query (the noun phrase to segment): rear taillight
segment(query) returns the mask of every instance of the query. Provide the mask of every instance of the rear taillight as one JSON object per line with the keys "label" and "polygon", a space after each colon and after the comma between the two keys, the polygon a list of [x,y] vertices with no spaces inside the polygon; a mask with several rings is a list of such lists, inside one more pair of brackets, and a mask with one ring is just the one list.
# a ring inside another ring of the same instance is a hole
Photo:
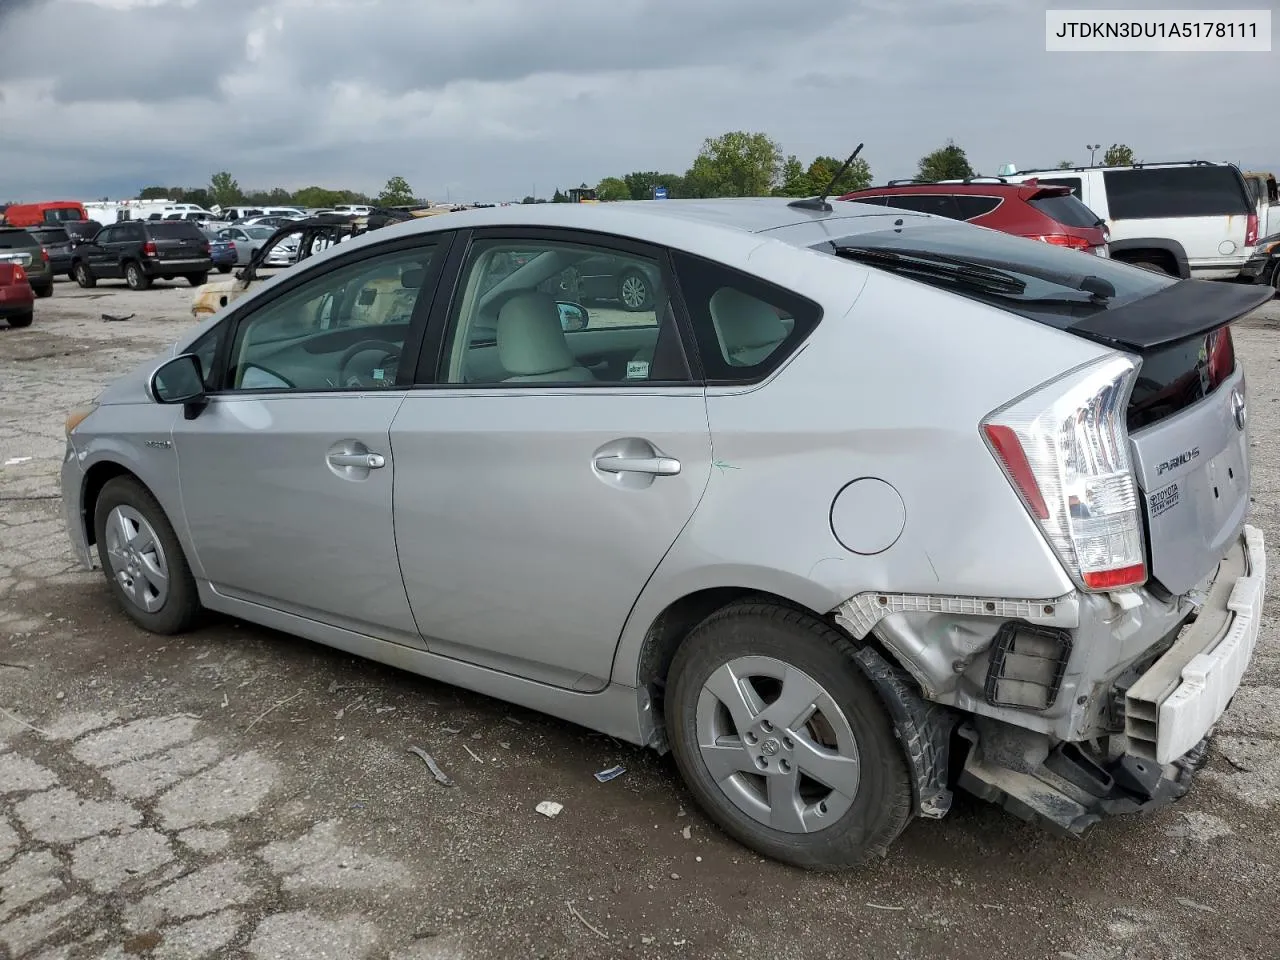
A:
{"label": "rear taillight", "polygon": [[1032,238],[1034,239],[1054,245],[1061,246],[1082,251],[1091,250],[1094,245],[1085,239],[1068,235],[1055,234],[1053,235],[1043,235]]}
{"label": "rear taillight", "polygon": [[1132,469],[1125,421],[1128,402],[1139,366],[1127,357],[1115,356],[1080,367],[990,414],[981,425],[991,450],[1072,578],[1086,590],[1099,592],[1140,585],[1147,579],[1140,505]]}
{"label": "rear taillight", "polygon": [[142,253],[145,256],[153,257],[157,256],[157,249],[156,244],[152,241],[146,241],[143,246]]}
{"label": "rear taillight", "polygon": [[13,272],[13,283],[19,283],[26,282],[28,278],[25,269],[20,265],[14,265]]}
{"label": "rear taillight", "polygon": [[1259,219],[1256,213],[1252,213],[1247,216],[1244,244],[1247,248],[1256,245],[1258,239]]}
{"label": "rear taillight", "polygon": [[1210,390],[1215,389],[1234,373],[1235,366],[1234,348],[1230,327],[1224,326],[1210,333],[1207,339],[1207,368]]}
{"label": "rear taillight", "polygon": [[42,257],[44,262],[49,262],[50,258],[47,249],[42,248]]}
{"label": "rear taillight", "polygon": [[202,244],[201,251],[208,256],[211,252],[211,244],[207,242]]}

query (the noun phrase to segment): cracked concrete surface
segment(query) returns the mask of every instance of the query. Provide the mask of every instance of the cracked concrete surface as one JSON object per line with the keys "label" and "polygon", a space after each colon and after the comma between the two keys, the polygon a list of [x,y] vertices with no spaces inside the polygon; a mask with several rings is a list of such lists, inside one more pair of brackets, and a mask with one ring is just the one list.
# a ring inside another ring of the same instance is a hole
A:
{"label": "cracked concrete surface", "polygon": [[[1280,893],[1280,658],[1275,645],[1280,594],[1273,579],[1257,658],[1221,728],[1208,766],[1185,801],[1152,817],[1106,823],[1083,841],[1061,841],[965,796],[945,821],[913,824],[881,863],[837,877],[800,874],[752,855],[703,820],[666,760],[559,722],[246,624],[217,620],[189,636],[162,638],[139,632],[113,607],[100,574],[81,571],[70,556],[58,496],[63,414],[190,326],[183,283],[137,293],[106,285],[91,292],[61,282],[27,331],[0,330],[0,709],[0,873],[0,958],[51,960],[236,957],[416,960],[493,957],[839,956],[1069,958],[1273,957],[1280,930],[1275,902]],[[1280,544],[1280,456],[1272,443],[1280,418],[1280,301],[1237,326],[1236,346],[1248,370],[1254,442],[1254,520]],[[445,790],[407,747],[428,749],[459,785]],[[543,798],[566,804],[554,822],[532,813]],[[590,774],[620,761],[627,775],[601,785]],[[138,315],[123,324],[100,322],[101,312]]]}

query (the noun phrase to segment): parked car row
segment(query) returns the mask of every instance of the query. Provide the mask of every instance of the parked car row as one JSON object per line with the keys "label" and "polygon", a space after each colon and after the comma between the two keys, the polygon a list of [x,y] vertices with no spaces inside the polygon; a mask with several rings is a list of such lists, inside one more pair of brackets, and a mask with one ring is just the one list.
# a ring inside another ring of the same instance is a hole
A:
{"label": "parked car row", "polygon": [[1274,275],[1265,256],[1258,261],[1259,234],[1275,184],[1256,174],[1250,182],[1234,164],[1189,161],[1112,167],[1082,167],[1023,171],[993,178],[933,182],[901,181],[844,194],[841,199],[935,214],[1113,258],[1182,279],[1242,280],[1263,282]]}

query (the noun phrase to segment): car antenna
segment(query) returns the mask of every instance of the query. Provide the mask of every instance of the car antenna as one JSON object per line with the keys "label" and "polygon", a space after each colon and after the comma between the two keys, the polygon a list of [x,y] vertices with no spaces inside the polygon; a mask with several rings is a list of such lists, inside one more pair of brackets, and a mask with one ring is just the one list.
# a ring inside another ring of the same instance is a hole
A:
{"label": "car antenna", "polygon": [[864,143],[860,143],[839,169],[825,188],[821,196],[814,198],[804,198],[790,202],[788,206],[793,208],[814,210],[822,212],[832,212],[833,208],[827,200],[839,180],[851,165],[863,148]]}

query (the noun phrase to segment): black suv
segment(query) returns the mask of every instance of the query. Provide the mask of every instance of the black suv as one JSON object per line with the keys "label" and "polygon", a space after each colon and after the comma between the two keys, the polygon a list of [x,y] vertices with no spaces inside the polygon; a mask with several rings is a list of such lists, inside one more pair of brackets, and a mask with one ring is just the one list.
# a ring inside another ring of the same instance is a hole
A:
{"label": "black suv", "polygon": [[72,275],[82,287],[93,287],[99,279],[124,279],[132,290],[145,290],[157,279],[185,278],[192,287],[205,284],[212,265],[210,241],[193,221],[126,221],[104,226],[90,241],[77,246],[72,250]]}
{"label": "black suv", "polygon": [[26,229],[43,248],[48,257],[49,264],[55,276],[72,276],[72,238],[65,226],[49,224],[34,225]]}

